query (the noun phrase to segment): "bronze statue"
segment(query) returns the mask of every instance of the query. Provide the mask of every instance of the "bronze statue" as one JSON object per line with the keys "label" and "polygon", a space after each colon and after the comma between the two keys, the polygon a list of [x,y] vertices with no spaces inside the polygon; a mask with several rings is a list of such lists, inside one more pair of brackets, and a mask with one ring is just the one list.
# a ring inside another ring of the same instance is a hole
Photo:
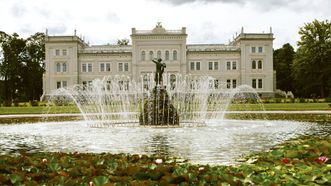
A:
{"label": "bronze statue", "polygon": [[161,85],[162,81],[162,76],[164,72],[164,68],[166,68],[166,64],[164,63],[162,63],[162,59],[160,58],[156,59],[153,59],[152,62],[154,62],[156,65],[155,80],[155,81],[157,85]]}

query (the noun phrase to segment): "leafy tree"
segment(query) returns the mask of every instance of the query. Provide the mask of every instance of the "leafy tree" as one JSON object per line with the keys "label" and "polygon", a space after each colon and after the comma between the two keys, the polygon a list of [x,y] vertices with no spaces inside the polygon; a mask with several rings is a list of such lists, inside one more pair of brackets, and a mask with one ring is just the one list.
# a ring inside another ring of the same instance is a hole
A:
{"label": "leafy tree", "polygon": [[42,94],[42,77],[44,72],[43,63],[43,62],[45,58],[45,37],[44,33],[37,33],[29,37],[26,41],[26,51],[27,57],[26,62],[23,67],[23,85],[25,96],[27,100],[38,100]]}
{"label": "leafy tree", "polygon": [[280,89],[286,91],[293,91],[293,79],[291,75],[292,66],[295,53],[294,48],[288,43],[286,43],[280,48],[274,51],[274,56],[273,54],[274,60],[274,68],[276,71],[276,75],[277,79],[276,84],[277,89]]}
{"label": "leafy tree", "polygon": [[2,80],[2,89],[4,89],[0,96],[5,100],[10,101],[15,99],[24,100],[33,100],[37,99],[41,96],[42,92],[42,76],[44,71],[42,65],[44,59],[45,54],[44,43],[45,35],[42,33],[37,33],[27,39],[19,38],[19,35],[15,33],[13,35],[9,35],[3,32],[0,32],[0,46],[2,50],[2,56],[0,56],[0,80]]}
{"label": "leafy tree", "polygon": [[4,100],[12,100],[18,97],[18,95],[22,89],[22,76],[21,78],[22,62],[24,61],[25,55],[24,51],[25,49],[25,41],[19,37],[15,32],[12,36],[6,34],[2,32],[1,35],[1,44],[3,52],[3,58],[0,65],[0,75],[2,76],[4,83]]}
{"label": "leafy tree", "polygon": [[329,20],[322,21],[314,20],[313,22],[305,24],[299,31],[301,37],[298,43],[299,47],[296,54],[292,70],[295,81],[297,92],[302,94],[302,96],[319,96],[323,97],[330,96],[331,86],[331,24]]}
{"label": "leafy tree", "polygon": [[129,44],[129,40],[127,39],[118,39],[117,41],[117,45],[122,45],[120,46],[127,45]]}

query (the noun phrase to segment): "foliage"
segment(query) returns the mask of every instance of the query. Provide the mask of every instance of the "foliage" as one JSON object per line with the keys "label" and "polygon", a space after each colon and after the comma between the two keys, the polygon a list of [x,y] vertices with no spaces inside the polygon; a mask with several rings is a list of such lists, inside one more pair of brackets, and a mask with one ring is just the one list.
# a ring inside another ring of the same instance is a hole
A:
{"label": "foliage", "polygon": [[45,50],[44,43],[45,35],[42,33],[37,33],[26,39],[19,38],[19,35],[15,33],[13,35],[9,35],[3,32],[0,32],[0,47],[2,52],[2,56],[0,59],[0,76],[3,81],[1,84],[1,88],[4,90],[0,96],[5,100],[34,100],[39,99],[42,93],[42,75],[44,71],[43,66],[43,61],[45,57]]}
{"label": "foliage", "polygon": [[117,45],[121,45],[122,46],[130,44],[129,43],[129,39],[118,39],[117,41]]}
{"label": "foliage", "polygon": [[293,63],[294,55],[295,55],[294,48],[288,43],[286,43],[280,48],[274,51],[273,57],[274,59],[274,70],[276,70],[276,79],[277,77],[276,85],[277,89],[280,89],[284,91],[293,91],[293,87],[292,82],[293,84],[293,79],[291,75],[291,68]]}
{"label": "foliage", "polygon": [[137,155],[119,154],[115,155],[102,153],[103,154],[57,153],[35,153],[29,154],[22,152],[18,155],[0,155],[0,184],[5,185],[41,185],[45,184],[50,185],[93,185],[97,186],[111,183],[115,185],[225,185],[327,185],[331,185],[331,166],[329,158],[331,154],[331,136],[324,139],[306,137],[292,140],[278,146],[270,151],[249,156],[240,160],[246,162],[238,166],[225,166],[193,165],[174,158],[166,157],[162,157],[158,155]]}
{"label": "foliage", "polygon": [[301,37],[298,43],[299,47],[296,54],[292,69],[292,74],[294,78],[296,87],[296,95],[316,97],[326,97],[331,95],[331,28],[331,22],[327,20],[323,21],[314,20],[313,22],[305,24],[299,31]]}

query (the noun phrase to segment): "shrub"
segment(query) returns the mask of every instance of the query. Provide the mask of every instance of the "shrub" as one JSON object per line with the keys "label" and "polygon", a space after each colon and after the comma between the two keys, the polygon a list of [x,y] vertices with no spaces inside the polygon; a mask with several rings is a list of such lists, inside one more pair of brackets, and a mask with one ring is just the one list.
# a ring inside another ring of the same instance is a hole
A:
{"label": "shrub", "polygon": [[29,103],[31,106],[38,106],[39,105],[37,100],[30,100]]}
{"label": "shrub", "polygon": [[325,97],[325,102],[331,103],[329,102],[331,102],[331,97],[327,97],[326,99]]}
{"label": "shrub", "polygon": [[3,102],[3,106],[8,107],[10,107],[12,104],[12,100],[4,100]]}
{"label": "shrub", "polygon": [[282,99],[280,98],[275,98],[275,103],[281,103],[282,101]]}
{"label": "shrub", "polygon": [[19,100],[18,99],[14,99],[14,101],[13,102],[15,107],[18,107],[19,105]]}
{"label": "shrub", "polygon": [[303,98],[299,98],[299,103],[305,103],[307,101]]}

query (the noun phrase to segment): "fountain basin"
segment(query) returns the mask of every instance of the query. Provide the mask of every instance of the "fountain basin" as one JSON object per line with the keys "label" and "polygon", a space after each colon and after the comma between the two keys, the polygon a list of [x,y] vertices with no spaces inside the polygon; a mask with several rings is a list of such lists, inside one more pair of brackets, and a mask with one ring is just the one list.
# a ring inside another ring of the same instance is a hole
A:
{"label": "fountain basin", "polygon": [[23,149],[32,152],[46,151],[55,152],[59,151],[64,152],[84,152],[99,153],[103,152],[114,153],[147,154],[157,154],[173,156],[188,159],[190,163],[209,164],[236,164],[236,158],[249,153],[267,150],[283,141],[303,135],[320,135],[331,131],[330,125],[319,125],[314,123],[302,122],[278,121],[270,121],[216,120],[211,121],[207,121],[205,126],[197,127],[172,127],[168,128],[127,126],[123,127],[112,127],[104,128],[90,127],[93,122],[78,121],[62,122],[44,122],[29,124],[22,124],[0,125],[0,152],[3,154],[15,153]]}

